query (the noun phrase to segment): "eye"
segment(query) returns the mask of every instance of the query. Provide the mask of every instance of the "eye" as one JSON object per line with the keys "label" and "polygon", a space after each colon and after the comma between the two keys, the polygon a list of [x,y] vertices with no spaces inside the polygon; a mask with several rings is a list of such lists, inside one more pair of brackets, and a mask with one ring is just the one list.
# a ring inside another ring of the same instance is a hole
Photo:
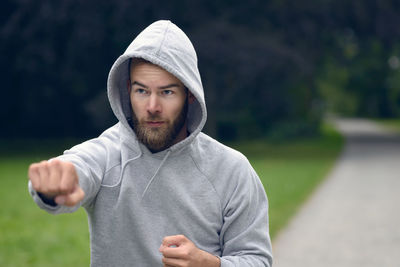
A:
{"label": "eye", "polygon": [[163,89],[162,94],[168,96],[169,95],[173,95],[174,93],[174,91],[170,90],[166,89],[168,90],[164,90]]}
{"label": "eye", "polygon": [[146,90],[141,88],[137,88],[136,90],[135,88],[135,93],[145,95],[143,94],[147,94],[147,91]]}

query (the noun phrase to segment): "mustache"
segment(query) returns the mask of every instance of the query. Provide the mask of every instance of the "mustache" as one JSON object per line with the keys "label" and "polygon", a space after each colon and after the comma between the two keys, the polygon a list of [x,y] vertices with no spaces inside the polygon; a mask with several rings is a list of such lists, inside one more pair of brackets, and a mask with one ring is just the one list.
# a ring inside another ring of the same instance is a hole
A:
{"label": "mustache", "polygon": [[152,114],[150,112],[146,118],[144,118],[144,120],[149,121],[158,121],[162,120],[161,116],[158,114]]}

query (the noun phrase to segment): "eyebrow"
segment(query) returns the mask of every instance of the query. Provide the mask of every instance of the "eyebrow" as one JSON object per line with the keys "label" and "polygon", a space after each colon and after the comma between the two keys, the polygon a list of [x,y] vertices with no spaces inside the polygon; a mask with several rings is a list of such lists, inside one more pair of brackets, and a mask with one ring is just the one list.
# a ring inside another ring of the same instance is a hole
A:
{"label": "eyebrow", "polygon": [[[180,85],[176,83],[171,83],[173,84],[170,84],[163,86],[158,87],[158,89],[166,89],[174,87],[180,87]],[[137,85],[145,88],[147,88],[149,87],[137,81],[133,81],[135,82],[131,83],[131,86]]]}

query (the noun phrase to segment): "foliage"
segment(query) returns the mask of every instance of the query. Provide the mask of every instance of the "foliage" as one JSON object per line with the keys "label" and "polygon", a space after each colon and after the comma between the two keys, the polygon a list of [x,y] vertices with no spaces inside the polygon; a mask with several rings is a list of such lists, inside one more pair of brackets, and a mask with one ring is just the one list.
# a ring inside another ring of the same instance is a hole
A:
{"label": "foliage", "polygon": [[400,31],[394,28],[393,23],[398,23],[400,7],[398,1],[370,1],[362,3],[357,1],[349,1],[341,7],[342,21],[342,28],[338,28],[332,35],[332,44],[323,57],[317,80],[318,86],[323,95],[325,103],[330,110],[343,115],[377,117],[388,118],[400,116],[400,78],[399,49],[398,38]]}
{"label": "foliage", "polygon": [[54,1],[46,0],[2,1],[0,12],[0,51],[2,55],[0,73],[3,86],[3,102],[0,106],[0,119],[8,126],[0,132],[0,137],[80,137],[95,136],[115,121],[106,99],[106,81],[108,72],[115,59],[121,54],[130,42],[145,26],[158,19],[171,19],[187,33],[197,49],[209,113],[206,131],[213,136],[228,139],[256,137],[283,132],[287,136],[315,134],[325,110],[347,114],[392,117],[400,114],[399,41],[400,5],[396,0],[369,1],[316,1],[258,0],[244,1],[231,0],[221,1],[150,1],[124,0],[116,1],[70,0]]}

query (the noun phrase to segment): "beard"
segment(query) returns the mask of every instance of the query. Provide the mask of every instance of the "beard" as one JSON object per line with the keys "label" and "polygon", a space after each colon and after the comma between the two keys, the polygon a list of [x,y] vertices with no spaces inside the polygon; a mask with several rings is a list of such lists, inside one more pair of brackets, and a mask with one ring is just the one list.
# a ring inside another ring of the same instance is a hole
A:
{"label": "beard", "polygon": [[147,118],[139,120],[134,112],[132,112],[133,128],[139,141],[145,145],[151,152],[159,152],[173,145],[178,135],[182,129],[186,121],[188,109],[188,103],[187,98],[181,111],[178,115],[172,122],[169,120],[164,120],[166,125],[161,127],[148,127],[145,122],[147,120],[154,121],[158,121],[162,119],[158,114],[149,114]]}

